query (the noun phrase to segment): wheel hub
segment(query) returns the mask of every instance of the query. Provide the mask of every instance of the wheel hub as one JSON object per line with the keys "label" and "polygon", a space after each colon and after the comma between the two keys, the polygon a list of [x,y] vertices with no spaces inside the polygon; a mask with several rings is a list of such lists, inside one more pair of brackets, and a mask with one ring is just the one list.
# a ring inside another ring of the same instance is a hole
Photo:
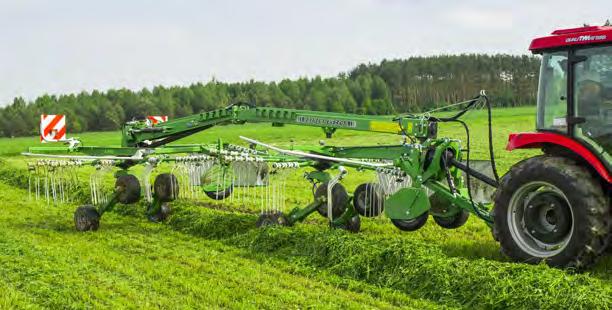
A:
{"label": "wheel hub", "polygon": [[571,212],[566,202],[556,192],[544,192],[537,193],[527,200],[524,219],[525,229],[531,236],[543,242],[550,243],[556,243],[562,241],[569,232],[571,228]]}
{"label": "wheel hub", "polygon": [[510,232],[520,248],[534,257],[551,257],[561,252],[569,241],[573,233],[573,216],[570,204],[563,192],[553,185],[542,181],[535,181],[523,185],[514,193],[509,204],[508,215],[508,220]]}

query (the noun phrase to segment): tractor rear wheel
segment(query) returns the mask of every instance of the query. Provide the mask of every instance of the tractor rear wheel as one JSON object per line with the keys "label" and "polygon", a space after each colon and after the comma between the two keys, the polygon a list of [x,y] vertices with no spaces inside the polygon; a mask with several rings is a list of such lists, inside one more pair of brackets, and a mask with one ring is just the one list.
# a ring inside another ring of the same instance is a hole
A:
{"label": "tractor rear wheel", "polygon": [[170,202],[175,200],[178,196],[179,192],[179,188],[178,181],[175,175],[170,173],[159,174],[155,179],[154,184],[154,193],[157,198],[162,202]]}
{"label": "tractor rear wheel", "polygon": [[90,205],[84,205],[77,208],[74,214],[75,228],[76,226],[77,231],[94,231],[98,230],[99,226],[100,215],[94,206]]}
{"label": "tractor rear wheel", "polygon": [[118,194],[117,198],[120,203],[125,204],[129,204],[136,203],[140,199],[141,193],[141,188],[139,180],[135,176],[130,174],[125,174],[127,175],[122,175],[117,178],[115,184],[115,189],[117,190]]}
{"label": "tractor rear wheel", "polygon": [[493,210],[494,223],[493,232],[495,239],[500,243],[503,253],[517,261],[533,263],[545,261],[549,266],[582,269],[594,263],[607,245],[607,234],[610,228],[610,211],[607,199],[601,186],[586,168],[567,158],[544,155],[518,162],[503,178],[495,196],[495,206]]}
{"label": "tractor rear wheel", "polygon": [[419,229],[425,225],[427,221],[429,216],[429,212],[428,211],[415,218],[410,220],[392,219],[391,220],[392,223],[399,229],[403,231],[415,231]]}
{"label": "tractor rear wheel", "polygon": [[[349,201],[349,196],[346,190],[342,184],[336,183],[333,187],[331,192],[332,210],[332,217],[336,218],[342,214],[346,209],[347,205]],[[320,183],[315,192],[315,199],[322,197],[326,197],[328,200],[327,193],[328,182]],[[323,203],[317,210],[320,215],[324,217],[328,217],[328,207],[327,203]]]}

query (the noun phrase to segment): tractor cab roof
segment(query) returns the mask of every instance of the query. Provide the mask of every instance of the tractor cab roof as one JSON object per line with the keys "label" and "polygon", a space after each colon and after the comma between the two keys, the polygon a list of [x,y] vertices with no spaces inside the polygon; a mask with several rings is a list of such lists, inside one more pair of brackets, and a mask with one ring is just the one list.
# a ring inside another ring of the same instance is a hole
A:
{"label": "tractor cab roof", "polygon": [[612,26],[584,26],[584,27],[554,30],[551,35],[534,39],[529,48],[534,53],[540,53],[544,50],[552,49],[556,49],[569,46],[601,44],[601,43],[612,42]]}

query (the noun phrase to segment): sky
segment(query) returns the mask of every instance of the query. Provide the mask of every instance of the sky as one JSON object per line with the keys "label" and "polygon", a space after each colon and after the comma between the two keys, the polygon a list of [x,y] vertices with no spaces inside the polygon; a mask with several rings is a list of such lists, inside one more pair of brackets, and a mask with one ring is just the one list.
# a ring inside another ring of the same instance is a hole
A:
{"label": "sky", "polygon": [[531,38],[548,34],[554,29],[579,26],[584,23],[599,24],[612,17],[612,0],[576,1],[521,0],[509,1],[334,0],[293,1],[289,0],[235,1],[178,0],[174,1],[106,0],[102,1],[64,0],[35,1],[31,0],[0,0],[0,106],[9,104],[16,95],[31,100],[43,94],[61,94],[113,88],[139,89],[159,85],[174,86],[216,80],[231,82],[254,80],[270,81],[307,76],[334,76],[363,63],[421,55],[468,53],[495,53],[526,54]]}

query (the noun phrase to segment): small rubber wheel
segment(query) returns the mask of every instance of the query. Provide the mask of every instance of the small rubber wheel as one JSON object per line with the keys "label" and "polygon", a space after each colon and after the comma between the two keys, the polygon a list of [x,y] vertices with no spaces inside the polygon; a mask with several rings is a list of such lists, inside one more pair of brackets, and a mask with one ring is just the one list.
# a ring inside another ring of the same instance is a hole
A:
{"label": "small rubber wheel", "polygon": [[94,231],[98,230],[99,226],[100,216],[98,212],[93,205],[84,205],[79,207],[78,207],[74,213],[74,219],[76,230],[81,232],[86,231]]}
{"label": "small rubber wheel", "polygon": [[542,155],[527,159],[514,165],[502,179],[495,197],[493,236],[500,243],[503,253],[516,261],[534,263],[544,261],[549,265],[555,267],[568,267],[581,270],[595,263],[606,247],[608,242],[607,235],[612,224],[610,211],[609,200],[598,181],[587,168],[568,158],[546,155]]}
{"label": "small rubber wheel", "polygon": [[166,220],[171,213],[171,208],[169,204],[170,203],[165,202],[163,204],[162,202],[160,209],[156,214],[150,215],[149,214],[148,219],[152,222],[162,222]]}
{"label": "small rubber wheel", "polygon": [[430,212],[426,212],[414,219],[409,220],[391,219],[391,222],[399,229],[403,231],[415,231],[419,229],[424,226],[427,221]]}
{"label": "small rubber wheel", "polygon": [[359,215],[355,215],[349,219],[346,223],[342,224],[339,228],[355,233],[356,233],[360,231],[360,217]]}
{"label": "small rubber wheel", "polygon": [[374,183],[363,183],[356,188],[354,192],[353,204],[357,212],[361,215],[367,217],[375,217],[381,214],[384,209],[384,196],[382,188],[380,184]]}
{"label": "small rubber wheel", "polygon": [[[347,205],[349,201],[349,196],[346,190],[342,184],[336,183],[332,189],[332,217],[335,218],[341,215],[346,209]],[[327,197],[327,192],[328,182],[320,183],[315,192],[315,199],[322,197]],[[328,217],[328,207],[327,203],[323,203],[317,210],[320,215],[324,217]]]}
{"label": "small rubber wheel", "polygon": [[260,228],[264,227],[273,226],[289,226],[289,222],[285,216],[282,212],[267,212],[260,214],[260,215],[256,223],[256,227]]}
{"label": "small rubber wheel", "polygon": [[179,185],[176,176],[170,173],[164,173],[157,176],[154,182],[154,193],[158,200],[162,202],[169,202],[173,201],[178,198],[179,190]]}
{"label": "small rubber wheel", "polygon": [[460,227],[464,225],[467,221],[469,217],[470,213],[464,210],[461,210],[461,211],[453,216],[449,217],[445,217],[433,216],[434,221],[441,227],[448,229],[455,229]]}
{"label": "small rubber wheel", "polygon": [[125,204],[130,204],[138,202],[141,196],[141,188],[139,180],[135,176],[130,174],[125,174],[127,175],[122,175],[117,178],[115,184],[115,188],[118,194],[117,198],[120,203]]}
{"label": "small rubber wheel", "polygon": [[210,198],[216,200],[221,200],[225,199],[231,195],[233,191],[233,186],[230,186],[226,188],[227,189],[216,191],[204,191],[205,194]]}

